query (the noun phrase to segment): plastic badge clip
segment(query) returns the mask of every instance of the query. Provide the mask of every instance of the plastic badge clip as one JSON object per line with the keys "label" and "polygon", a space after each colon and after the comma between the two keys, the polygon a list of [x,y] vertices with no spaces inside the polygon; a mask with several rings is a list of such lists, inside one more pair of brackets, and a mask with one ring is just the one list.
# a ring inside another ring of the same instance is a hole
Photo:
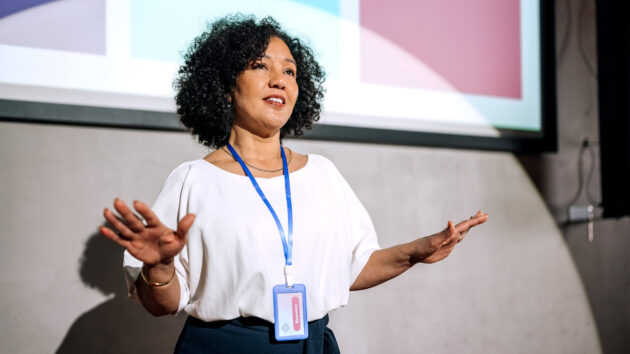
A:
{"label": "plastic badge clip", "polygon": [[293,272],[294,270],[292,265],[285,265],[284,270],[285,279],[285,283],[287,287],[293,287],[294,282],[293,281]]}

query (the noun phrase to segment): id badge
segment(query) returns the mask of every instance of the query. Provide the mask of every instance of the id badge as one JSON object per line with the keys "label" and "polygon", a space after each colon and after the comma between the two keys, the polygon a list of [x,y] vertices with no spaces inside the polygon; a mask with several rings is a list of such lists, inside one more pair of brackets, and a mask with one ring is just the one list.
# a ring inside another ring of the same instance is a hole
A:
{"label": "id badge", "polygon": [[306,293],[304,284],[294,284],[291,288],[284,285],[275,285],[273,289],[275,340],[280,341],[295,340],[308,338],[307,306],[306,305]]}

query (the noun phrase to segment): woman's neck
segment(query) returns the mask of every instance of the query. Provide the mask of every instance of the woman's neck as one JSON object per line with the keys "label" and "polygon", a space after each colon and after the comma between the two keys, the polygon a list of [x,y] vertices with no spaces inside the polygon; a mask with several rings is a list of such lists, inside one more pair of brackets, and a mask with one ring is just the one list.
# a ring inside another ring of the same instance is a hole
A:
{"label": "woman's neck", "polygon": [[235,125],[232,129],[229,138],[229,142],[236,150],[241,157],[246,161],[265,161],[270,162],[280,158],[280,145],[279,132],[273,136],[267,137],[262,137]]}

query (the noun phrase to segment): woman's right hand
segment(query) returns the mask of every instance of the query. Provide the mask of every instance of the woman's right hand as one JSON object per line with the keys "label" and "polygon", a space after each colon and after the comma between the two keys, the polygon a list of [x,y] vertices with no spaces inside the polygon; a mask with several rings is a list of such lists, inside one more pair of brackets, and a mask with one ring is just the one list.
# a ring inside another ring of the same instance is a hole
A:
{"label": "woman's right hand", "polygon": [[168,264],[172,263],[173,259],[182,249],[186,243],[187,233],[195,218],[195,214],[188,214],[181,219],[175,231],[164,225],[145,203],[138,201],[134,201],[133,206],[146,222],[146,224],[128,208],[122,200],[115,198],[114,207],[123,219],[119,219],[108,207],[104,211],[104,217],[117,231],[101,226],[99,230],[101,234],[122,246],[133,256],[147,265]]}

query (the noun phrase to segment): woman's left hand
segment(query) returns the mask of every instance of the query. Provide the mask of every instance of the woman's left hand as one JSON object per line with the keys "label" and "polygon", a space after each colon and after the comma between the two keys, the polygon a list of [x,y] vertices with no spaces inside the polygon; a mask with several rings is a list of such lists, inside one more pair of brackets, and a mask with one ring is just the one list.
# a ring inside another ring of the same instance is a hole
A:
{"label": "woman's left hand", "polygon": [[418,239],[414,241],[415,250],[412,263],[435,263],[447,257],[458,243],[464,240],[466,233],[473,227],[484,223],[488,218],[488,214],[478,211],[475,215],[466,220],[460,222],[455,226],[452,221],[448,221],[447,226],[444,230],[436,234]]}
{"label": "woman's left hand", "polygon": [[351,286],[350,290],[357,290],[366,289],[380,284],[399,275],[417,263],[435,263],[447,257],[452,251],[457,243],[463,241],[466,234],[471,228],[487,221],[488,215],[479,211],[474,216],[455,225],[451,220],[443,231],[430,236],[420,238],[408,243],[398,245],[388,248],[374,251],[357,278]]}

